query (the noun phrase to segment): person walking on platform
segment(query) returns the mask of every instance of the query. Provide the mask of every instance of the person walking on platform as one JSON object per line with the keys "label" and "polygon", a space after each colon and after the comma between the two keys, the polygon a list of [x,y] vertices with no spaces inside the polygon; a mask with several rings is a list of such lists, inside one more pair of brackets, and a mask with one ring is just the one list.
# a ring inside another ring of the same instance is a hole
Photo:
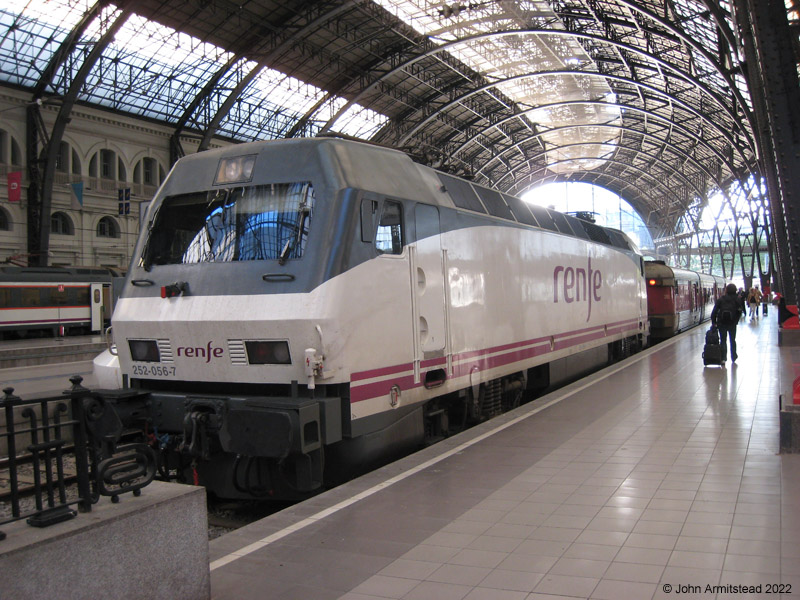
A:
{"label": "person walking on platform", "polygon": [[758,320],[758,312],[761,296],[761,294],[757,286],[750,289],[748,297],[749,311],[749,315],[751,322],[754,318]]}
{"label": "person walking on platform", "polygon": [[741,315],[740,308],[740,303],[737,293],[737,289],[735,285],[731,283],[726,286],[726,293],[716,301],[710,316],[712,324],[716,326],[719,332],[722,359],[724,363],[727,357],[727,352],[728,340],[730,347],[730,354],[732,362],[736,361],[737,357],[736,340],[736,328]]}
{"label": "person walking on platform", "polygon": [[748,294],[742,289],[744,288],[739,288],[737,296],[739,302],[740,308],[740,313],[743,319],[747,313],[747,298]]}

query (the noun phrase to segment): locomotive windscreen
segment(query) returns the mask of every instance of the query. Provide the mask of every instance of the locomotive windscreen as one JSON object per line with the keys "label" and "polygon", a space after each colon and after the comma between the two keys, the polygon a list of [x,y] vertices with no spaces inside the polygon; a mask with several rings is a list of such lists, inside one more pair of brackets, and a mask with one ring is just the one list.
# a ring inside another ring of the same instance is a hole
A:
{"label": "locomotive windscreen", "polygon": [[152,265],[259,260],[283,260],[301,257],[306,244],[314,200],[313,188],[309,182],[299,182],[231,188],[171,196],[164,199],[156,214],[143,255],[145,269]]}

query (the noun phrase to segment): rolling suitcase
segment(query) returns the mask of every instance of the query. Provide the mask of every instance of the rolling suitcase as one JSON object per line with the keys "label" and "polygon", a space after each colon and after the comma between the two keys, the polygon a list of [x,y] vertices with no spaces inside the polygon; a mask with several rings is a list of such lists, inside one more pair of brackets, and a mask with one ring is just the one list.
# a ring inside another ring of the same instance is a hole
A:
{"label": "rolling suitcase", "polygon": [[705,367],[706,365],[722,365],[723,361],[722,351],[720,346],[719,333],[716,327],[712,326],[706,333],[705,345],[702,354]]}

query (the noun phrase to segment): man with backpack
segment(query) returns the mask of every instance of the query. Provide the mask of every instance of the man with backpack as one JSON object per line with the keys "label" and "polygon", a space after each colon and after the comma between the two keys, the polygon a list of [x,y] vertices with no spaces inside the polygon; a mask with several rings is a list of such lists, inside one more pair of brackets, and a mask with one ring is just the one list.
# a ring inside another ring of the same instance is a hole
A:
{"label": "man with backpack", "polygon": [[724,363],[727,356],[727,343],[729,338],[730,343],[731,357],[732,362],[736,361],[737,357],[736,344],[735,340],[736,336],[736,327],[741,315],[739,308],[740,304],[737,294],[737,289],[735,285],[731,283],[726,286],[726,293],[717,300],[711,313],[711,322],[719,329],[721,351]]}

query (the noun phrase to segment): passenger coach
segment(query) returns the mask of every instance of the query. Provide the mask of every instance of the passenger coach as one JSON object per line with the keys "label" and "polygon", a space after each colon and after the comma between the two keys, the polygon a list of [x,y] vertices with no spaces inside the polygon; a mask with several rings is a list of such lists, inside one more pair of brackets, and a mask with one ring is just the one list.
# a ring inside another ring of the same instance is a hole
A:
{"label": "passenger coach", "polygon": [[650,326],[650,335],[653,340],[664,340],[708,320],[716,300],[724,293],[725,280],[721,277],[668,266],[662,261],[645,261],[645,274],[647,282],[647,297]]}
{"label": "passenger coach", "polygon": [[100,332],[110,320],[113,307],[112,286],[116,273],[104,268],[66,267],[32,267],[0,266],[0,335],[4,339],[23,337],[36,334],[65,335],[81,333]]}

